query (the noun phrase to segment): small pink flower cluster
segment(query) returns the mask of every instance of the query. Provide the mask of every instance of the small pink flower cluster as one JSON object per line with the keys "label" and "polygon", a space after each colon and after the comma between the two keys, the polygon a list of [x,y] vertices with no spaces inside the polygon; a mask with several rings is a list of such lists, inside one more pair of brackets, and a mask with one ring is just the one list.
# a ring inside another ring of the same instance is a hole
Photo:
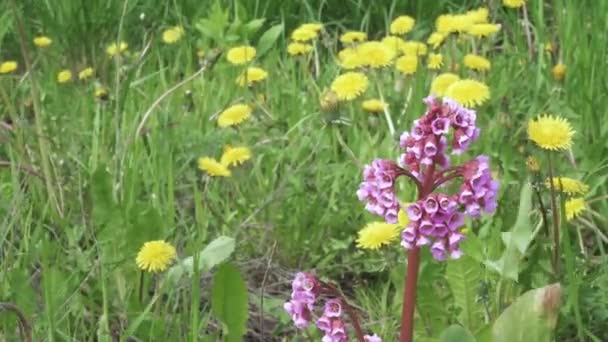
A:
{"label": "small pink flower cluster", "polygon": [[363,174],[364,181],[361,184],[357,192],[358,198],[362,201],[366,201],[366,209],[372,213],[384,217],[387,223],[396,223],[398,219],[399,205],[398,201],[395,195],[394,188],[395,180],[398,176],[398,166],[395,162],[378,159],[373,161],[371,165],[366,165]]}
{"label": "small pink flower cluster", "polygon": [[[314,305],[319,296],[324,292],[322,283],[317,280],[315,276],[309,273],[298,272],[292,282],[292,288],[291,301],[284,303],[284,308],[292,319],[296,328],[301,329],[308,327],[313,318],[314,309]],[[345,324],[341,317],[343,312],[343,304],[342,299],[338,298],[329,299],[325,302],[323,314],[316,321],[317,328],[324,332],[322,342],[343,342],[348,341],[348,336]],[[381,338],[375,335],[364,335],[365,342],[382,342]]]}

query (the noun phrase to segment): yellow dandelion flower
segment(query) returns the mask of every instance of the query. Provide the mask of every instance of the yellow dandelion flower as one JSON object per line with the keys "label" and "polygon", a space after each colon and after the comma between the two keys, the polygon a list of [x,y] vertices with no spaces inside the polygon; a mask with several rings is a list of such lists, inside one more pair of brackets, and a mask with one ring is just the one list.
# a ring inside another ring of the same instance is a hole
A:
{"label": "yellow dandelion flower", "polygon": [[241,65],[249,62],[256,57],[256,48],[249,46],[237,46],[239,47],[234,47],[228,50],[226,57],[229,62],[234,65]]}
{"label": "yellow dandelion flower", "polygon": [[490,69],[491,67],[491,62],[487,59],[481,56],[476,55],[472,54],[467,54],[464,58],[464,65],[469,68],[473,70],[482,71],[486,71]]}
{"label": "yellow dandelion flower", "polygon": [[461,79],[456,74],[450,73],[443,73],[434,78],[431,84],[431,94],[438,96],[445,96],[447,88]]}
{"label": "yellow dandelion flower", "polygon": [[488,36],[497,32],[501,29],[501,25],[499,24],[495,24],[486,23],[482,24],[475,24],[468,28],[467,33],[476,37],[484,37]]}
{"label": "yellow dandelion flower", "polygon": [[18,63],[15,61],[5,61],[0,64],[0,74],[7,74],[12,72],[16,70],[18,66]]}
{"label": "yellow dandelion flower", "polygon": [[94,95],[96,99],[104,101],[108,99],[108,94],[109,96],[107,89],[103,87],[96,87],[95,92],[94,90]]}
{"label": "yellow dandelion flower", "polygon": [[428,55],[427,62],[427,67],[432,70],[436,70],[441,68],[443,64],[443,57],[441,54],[437,53],[431,53]]}
{"label": "yellow dandelion flower", "polygon": [[245,104],[237,104],[232,106],[231,106],[222,112],[218,117],[218,126],[222,128],[233,126],[237,125],[245,121],[251,117],[252,109],[251,107]]}
{"label": "yellow dandelion flower", "polygon": [[526,164],[528,169],[533,172],[536,172],[540,171],[540,165],[539,160],[532,156],[529,156],[526,160]]}
{"label": "yellow dandelion flower", "polygon": [[553,67],[551,72],[553,77],[556,81],[561,81],[564,79],[566,71],[566,65],[565,65],[562,63],[558,63]]}
{"label": "yellow dandelion flower", "polygon": [[93,76],[94,74],[94,69],[90,67],[87,67],[79,72],[78,77],[81,80],[85,80]]}
{"label": "yellow dandelion flower", "polygon": [[370,113],[379,113],[384,111],[388,106],[385,102],[379,99],[368,99],[370,100],[363,101],[362,106],[363,110]]}
{"label": "yellow dandelion flower", "polygon": [[490,97],[490,92],[487,85],[478,81],[470,79],[465,79],[454,82],[447,88],[445,96],[454,100],[465,107],[474,107],[484,104]]}
{"label": "yellow dandelion flower", "polygon": [[348,70],[359,68],[364,66],[363,60],[358,52],[355,48],[348,48],[341,50],[338,54],[338,60],[341,67]]}
{"label": "yellow dandelion flower", "polygon": [[447,33],[464,32],[468,30],[474,23],[471,17],[466,15],[440,15],[436,20],[436,31],[442,33]]}
{"label": "yellow dandelion flower", "polygon": [[405,39],[404,41],[401,37],[395,36],[385,36],[381,41],[381,43],[393,51],[394,54],[398,54],[402,53],[405,43]]}
{"label": "yellow dandelion flower", "polygon": [[204,57],[206,53],[205,50],[201,49],[198,49],[196,52],[196,54],[198,58],[202,58]]}
{"label": "yellow dandelion flower", "polygon": [[206,172],[209,176],[214,177],[230,177],[231,173],[227,166],[219,162],[213,158],[207,157],[202,157],[198,159],[198,168],[201,170]]}
{"label": "yellow dandelion flower", "polygon": [[309,30],[317,32],[321,31],[323,28],[323,24],[317,23],[306,23],[301,25],[298,27],[305,30]]}
{"label": "yellow dandelion flower", "polygon": [[184,30],[182,26],[175,26],[165,30],[162,35],[162,39],[164,43],[169,44],[173,44],[177,42],[182,38],[184,34]]}
{"label": "yellow dandelion flower", "polygon": [[376,68],[385,67],[391,64],[395,56],[395,52],[380,42],[374,41],[369,41],[371,42],[366,42],[359,45],[356,50],[358,56],[361,60],[364,65],[372,68]]}
{"label": "yellow dandelion flower", "polygon": [[122,41],[118,43],[114,42],[109,45],[106,49],[106,53],[111,57],[113,57],[116,55],[124,53],[128,48],[128,44],[126,42]]}
{"label": "yellow dandelion flower", "polygon": [[587,207],[584,198],[574,198],[566,201],[565,202],[565,208],[566,216],[567,220],[571,220],[582,214],[582,212],[586,210]]}
{"label": "yellow dandelion flower", "polygon": [[236,82],[239,86],[243,86],[247,85],[250,86],[255,83],[262,81],[266,79],[268,75],[264,69],[257,67],[249,67],[246,71],[237,77]]}
{"label": "yellow dandelion flower", "polygon": [[480,7],[480,8],[466,12],[466,14],[474,24],[488,23],[489,10],[488,9],[484,7]]}
{"label": "yellow dandelion flower", "polygon": [[318,34],[318,31],[312,30],[308,28],[303,27],[299,27],[292,32],[291,37],[292,40],[298,42],[307,42],[317,38]]}
{"label": "yellow dandelion flower", "polygon": [[359,31],[349,31],[347,32],[346,32],[340,36],[340,42],[344,43],[345,44],[350,44],[360,42],[367,40],[367,33]]}
{"label": "yellow dandelion flower", "polygon": [[413,29],[415,22],[415,21],[412,17],[404,15],[405,16],[400,16],[393,20],[390,26],[390,33],[393,34],[401,35],[409,32]]}
{"label": "yellow dandelion flower", "polygon": [[427,40],[427,44],[432,45],[433,49],[437,49],[444,41],[447,36],[447,34],[438,32],[431,33],[431,34]]}
{"label": "yellow dandelion flower", "polygon": [[525,2],[525,0],[503,0],[503,4],[505,7],[514,8],[519,8],[523,6]]}
{"label": "yellow dandelion flower", "polygon": [[334,91],[328,90],[327,90],[321,94],[320,99],[320,105],[321,109],[325,112],[329,112],[334,111],[338,104],[338,99],[337,95]]}
{"label": "yellow dandelion flower", "polygon": [[417,55],[419,56],[426,55],[428,50],[427,46],[424,43],[416,41],[406,41],[402,48],[402,52],[407,55]]}
{"label": "yellow dandelion flower", "polygon": [[307,54],[311,52],[313,48],[312,46],[313,45],[294,42],[293,42],[288,45],[287,50],[288,54],[294,56],[299,55],[303,55]]}
{"label": "yellow dandelion flower", "polygon": [[[553,177],[553,185],[556,190],[572,195],[576,194],[583,195],[589,191],[589,186],[586,184],[578,180],[566,177]],[[551,186],[550,179],[546,179],[545,184],[548,190]]]}
{"label": "yellow dandelion flower", "polygon": [[415,55],[407,55],[399,57],[396,61],[395,66],[397,70],[406,75],[410,75],[416,72],[418,63],[418,57]]}
{"label": "yellow dandelion flower", "polygon": [[357,72],[347,72],[337,77],[332,83],[330,88],[336,94],[337,98],[341,101],[349,101],[354,99],[361,95],[367,89],[369,82],[367,77],[363,73]]}
{"label": "yellow dandelion flower", "polygon": [[399,224],[391,224],[383,222],[371,222],[358,232],[358,238],[356,242],[358,248],[375,250],[394,241],[398,238],[400,231]]}
{"label": "yellow dandelion flower", "polygon": [[247,147],[238,147],[226,146],[223,153],[221,157],[220,163],[226,167],[237,166],[251,159],[251,150]]}
{"label": "yellow dandelion flower", "polygon": [[572,144],[572,138],[575,132],[570,124],[566,119],[559,117],[546,114],[538,117],[534,120],[529,120],[527,130],[529,138],[537,144],[541,148],[549,150],[561,150],[568,149]]}
{"label": "yellow dandelion flower", "polygon": [[164,272],[176,257],[176,250],[172,245],[162,240],[157,240],[155,241],[151,241],[145,242],[143,246],[138,253],[136,259],[136,264],[142,271],[153,272]]}
{"label": "yellow dandelion flower", "polygon": [[53,40],[46,36],[38,36],[33,39],[34,45],[39,48],[45,48],[51,45]]}
{"label": "yellow dandelion flower", "polygon": [[71,81],[72,79],[72,72],[69,70],[66,69],[61,71],[57,74],[57,82],[60,83],[66,83]]}

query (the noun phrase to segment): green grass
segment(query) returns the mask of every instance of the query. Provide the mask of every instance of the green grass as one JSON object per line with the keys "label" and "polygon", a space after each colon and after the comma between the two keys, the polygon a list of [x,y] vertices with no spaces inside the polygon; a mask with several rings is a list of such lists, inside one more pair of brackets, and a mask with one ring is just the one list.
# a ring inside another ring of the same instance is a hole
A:
{"label": "green grass", "polygon": [[[35,340],[70,341],[126,339],[130,334],[143,341],[215,339],[209,335],[221,329],[209,312],[209,272],[175,287],[161,286],[152,297],[155,277],[146,277],[145,302],[138,302],[139,273],[133,259],[144,241],[164,238],[176,246],[180,258],[195,254],[220,234],[237,238],[233,259],[248,278],[254,305],[267,264],[275,284],[267,289],[268,314],[274,322],[266,327],[266,335],[296,336],[279,305],[289,294],[289,272],[313,269],[321,276],[336,280],[365,314],[367,331],[375,331],[387,341],[397,340],[405,255],[396,244],[377,253],[355,249],[356,231],[372,219],[355,196],[362,166],[377,157],[395,159],[399,154],[384,117],[363,113],[358,101],[340,106],[334,114],[321,111],[318,96],[341,71],[334,61],[338,33],[347,28],[368,30],[370,37],[382,38],[393,16],[409,13],[418,20],[412,36],[422,40],[431,32],[436,15],[476,8],[480,1],[349,1],[339,6],[329,1],[224,1],[228,22],[267,18],[260,32],[212,41],[195,28],[198,21],[213,15],[212,2],[174,1],[156,5],[143,1],[68,1],[25,1],[18,4],[26,41],[22,41],[10,1],[0,4],[0,60],[16,59],[20,65],[18,73],[0,76],[0,119],[13,124],[11,130],[0,127],[0,160],[11,164],[0,168],[0,301],[15,303],[30,320]],[[569,231],[578,283],[568,276],[557,277],[550,270],[550,239],[539,233],[519,267],[519,282],[511,281],[484,267],[476,293],[489,286],[488,304],[492,319],[524,291],[560,280],[564,282],[564,300],[557,331],[559,341],[575,340],[581,324],[576,322],[574,312],[580,307],[583,333],[605,341],[608,312],[605,243],[600,237],[607,234],[608,125],[603,120],[607,100],[608,2],[557,0],[530,1],[527,8],[534,51],[530,59],[521,11],[503,8],[499,1],[488,1],[492,20],[503,24],[502,32],[477,47],[493,61],[488,74],[475,74],[461,68],[457,73],[483,80],[491,87],[492,99],[477,111],[482,134],[467,155],[489,154],[502,182],[498,213],[472,224],[471,231],[480,240],[479,255],[496,260],[504,251],[500,234],[514,226],[522,185],[532,179],[524,160],[535,154],[546,171],[546,157],[527,140],[526,120],[548,111],[569,118],[577,132],[571,156],[557,155],[556,174],[582,179],[592,187],[586,198],[590,208],[582,218],[561,226]],[[143,115],[159,96],[201,68],[195,50],[226,49],[241,42],[256,45],[262,32],[279,23],[285,28],[275,45],[254,62],[270,72],[268,80],[251,90],[238,87],[234,81],[240,71],[222,56],[212,68],[172,93],[153,108],[143,135],[135,133]],[[417,333],[421,337],[437,337],[448,322],[458,321],[459,311],[446,280],[445,265],[434,262],[425,251],[420,282]],[[411,121],[420,116],[433,74],[423,68],[405,81],[403,90],[394,91],[392,72],[373,78],[365,97],[377,96],[376,81],[388,101],[397,133],[410,129]],[[325,22],[327,36],[317,43],[320,76],[315,78],[308,67],[286,55],[287,36],[298,24],[311,21]],[[196,166],[200,156],[219,157],[226,144],[251,146],[254,157],[227,179],[208,178]],[[253,102],[260,93],[267,99],[251,120],[235,129],[218,129],[214,116],[233,102]],[[56,75],[62,69],[80,70],[88,65],[96,68],[96,80],[57,84]],[[16,319],[7,312],[0,312],[0,340],[19,340]],[[128,42],[132,55],[119,59],[108,58],[104,48],[117,37]],[[165,45],[160,40],[163,28],[183,24],[187,35],[176,45]],[[55,40],[47,50],[35,50],[30,40],[41,32]],[[551,78],[551,67],[560,60],[568,66],[564,83]],[[110,101],[96,101],[93,95],[96,83],[108,87]],[[26,72],[20,45],[24,42],[34,66],[31,74]],[[399,193],[404,201],[414,200],[414,187],[403,182]],[[467,43],[454,45],[452,59],[468,53],[471,47]],[[530,216],[534,227],[541,221],[536,202]],[[545,42],[553,42],[555,53],[543,52]],[[549,206],[548,192],[541,186],[545,206]],[[336,116],[347,120],[345,125],[330,122]],[[572,302],[573,291],[578,291],[580,304]]]}

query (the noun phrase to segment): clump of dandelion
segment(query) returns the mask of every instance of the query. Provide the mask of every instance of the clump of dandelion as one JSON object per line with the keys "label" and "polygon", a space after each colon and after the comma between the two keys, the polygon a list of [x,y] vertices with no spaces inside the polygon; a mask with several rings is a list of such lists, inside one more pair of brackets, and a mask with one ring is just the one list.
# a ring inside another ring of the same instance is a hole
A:
{"label": "clump of dandelion", "polygon": [[320,31],[323,29],[323,24],[319,23],[306,23],[299,26],[299,28],[301,28],[305,30],[310,30],[318,33]]}
{"label": "clump of dandelion", "polygon": [[35,37],[33,40],[34,45],[39,48],[44,48],[49,47],[52,43],[52,39],[46,36],[37,36],[39,37]]}
{"label": "clump of dandelion", "polygon": [[464,14],[458,15],[443,15],[439,16],[436,20],[436,31],[443,33],[455,33],[466,32],[474,23],[471,17]]}
{"label": "clump of dandelion", "polygon": [[400,234],[400,228],[398,224],[392,224],[384,222],[373,222],[368,224],[358,232],[358,238],[356,242],[358,248],[365,249],[375,250],[396,240]]}
{"label": "clump of dandelion", "polygon": [[7,74],[13,72],[17,69],[18,65],[19,64],[15,61],[5,61],[0,64],[0,74]]}
{"label": "clump of dandelion", "polygon": [[350,31],[343,33],[340,37],[340,42],[344,43],[345,44],[349,44],[361,42],[367,40],[367,33],[359,31]]}
{"label": "clump of dandelion", "polygon": [[566,119],[546,114],[540,116],[535,119],[529,121],[527,130],[529,138],[540,147],[547,150],[564,150],[569,148],[572,144],[572,138],[575,132],[570,124]]}
{"label": "clump of dandelion", "polygon": [[219,127],[223,128],[231,126],[235,126],[247,120],[251,117],[252,109],[251,107],[245,104],[237,104],[231,106],[219,114],[217,122]]}
{"label": "clump of dandelion", "polygon": [[381,43],[393,51],[394,54],[398,54],[402,53],[405,42],[401,37],[395,36],[385,36],[381,41]]}
{"label": "clump of dandelion", "polygon": [[479,8],[474,10],[467,11],[466,14],[469,18],[474,24],[485,23],[489,22],[488,21],[489,12],[488,8],[482,7]]}
{"label": "clump of dandelion", "polygon": [[246,71],[237,77],[236,82],[239,86],[246,86],[246,85],[250,86],[254,84],[262,81],[266,79],[268,75],[264,69],[257,67],[249,67]]}
{"label": "clump of dandelion", "polygon": [[234,47],[228,50],[226,57],[229,62],[234,65],[240,65],[248,63],[256,57],[256,49],[253,47],[245,45],[246,46],[240,46]]}
{"label": "clump of dandelion", "polygon": [[95,98],[101,101],[104,101],[108,99],[108,91],[105,87],[99,86],[95,88],[94,94]]}
{"label": "clump of dandelion", "polygon": [[409,32],[413,29],[415,22],[413,18],[409,16],[403,15],[404,16],[400,16],[393,20],[390,26],[390,33],[393,34],[400,35],[405,34]]}
{"label": "clump of dandelion", "polygon": [[185,32],[182,26],[175,26],[167,29],[163,32],[162,37],[163,42],[167,44],[173,44],[179,41],[183,36]]}
{"label": "clump of dandelion", "polygon": [[426,55],[428,50],[427,46],[423,43],[418,41],[406,41],[402,48],[402,52],[407,55],[414,55],[421,56]]}
{"label": "clump of dandelion", "polygon": [[124,53],[128,49],[128,45],[126,42],[122,41],[120,42],[114,42],[109,45],[106,49],[106,53],[111,57]]}
{"label": "clump of dandelion", "polygon": [[564,79],[566,71],[566,65],[565,65],[562,63],[558,63],[553,67],[551,72],[553,77],[556,81],[561,81]]}
{"label": "clump of dandelion", "polygon": [[371,42],[366,42],[359,45],[356,50],[357,55],[360,59],[363,65],[373,68],[378,68],[385,67],[391,64],[395,56],[395,52],[380,42],[374,41],[369,41]]}
{"label": "clump of dandelion", "polygon": [[338,53],[338,57],[339,65],[343,68],[349,70],[359,68],[364,65],[363,60],[355,48],[347,48],[342,50]]}
{"label": "clump of dandelion", "polygon": [[57,82],[63,84],[72,81],[72,72],[69,70],[66,69],[61,71],[57,74]]}
{"label": "clump of dandelion", "polygon": [[404,55],[406,56],[402,56],[397,59],[395,65],[396,69],[405,75],[410,75],[416,72],[418,63],[418,57],[415,55]]}
{"label": "clump of dandelion", "polygon": [[237,166],[251,159],[251,150],[247,147],[238,147],[226,146],[220,160],[220,162],[223,166],[228,167],[233,166]]}
{"label": "clump of dandelion", "polygon": [[441,54],[437,53],[430,53],[428,56],[427,61],[427,65],[428,69],[435,70],[439,69],[442,67],[443,63],[443,57]]}
{"label": "clump of dandelion", "polygon": [[566,201],[565,200],[565,205],[566,219],[571,220],[582,214],[583,211],[585,211],[587,207],[584,198],[573,198]]}
{"label": "clump of dandelion", "polygon": [[308,42],[317,38],[318,34],[318,31],[305,27],[299,27],[292,32],[291,37],[292,40],[298,42]]}
{"label": "clump of dandelion", "polygon": [[491,62],[487,59],[481,56],[476,55],[472,54],[467,54],[464,58],[464,65],[469,68],[473,70],[482,71],[486,71],[490,69],[491,67]]}
{"label": "clump of dandelion", "polygon": [[308,44],[300,43],[296,42],[292,42],[287,46],[287,50],[288,54],[294,56],[301,55],[305,55],[311,52],[313,48],[312,45]]}
{"label": "clump of dandelion", "polygon": [[447,34],[438,32],[433,32],[429,37],[427,40],[427,44],[432,45],[433,49],[437,49],[445,40],[447,38]]}
{"label": "clump of dandelion", "polygon": [[336,94],[337,98],[341,101],[348,101],[352,100],[356,98],[366,91],[369,84],[368,78],[362,73],[358,72],[348,72],[337,77],[332,83],[330,89]]}
{"label": "clump of dandelion", "polygon": [[525,4],[525,0],[502,0],[503,4],[505,7],[514,8],[519,8],[521,7]]}
{"label": "clump of dandelion", "polygon": [[[589,191],[589,186],[586,184],[578,180],[566,177],[553,177],[553,185],[556,190],[566,193],[570,195],[574,195],[576,194],[583,195]],[[545,181],[546,188],[550,189],[551,185],[550,178]]]}
{"label": "clump of dandelion", "polygon": [[466,107],[472,108],[484,104],[490,97],[490,91],[488,86],[481,82],[470,79],[463,79],[465,80],[460,80],[453,83],[446,89],[445,96],[453,99],[460,104]]}
{"label": "clump of dandelion", "polygon": [[388,108],[388,104],[383,101],[379,99],[370,99],[362,102],[362,107],[364,111],[371,113],[380,113],[384,111]]}
{"label": "clump of dandelion", "polygon": [[218,161],[213,158],[207,157],[201,157],[198,161],[198,168],[201,170],[206,172],[209,176],[214,177],[231,177],[231,172],[227,166]]}
{"label": "clump of dandelion", "polygon": [[176,257],[176,250],[172,245],[162,240],[158,240],[154,241],[150,241],[146,242],[137,254],[136,261],[137,266],[143,271],[152,272],[156,273],[165,271]]}
{"label": "clump of dandelion", "polygon": [[84,80],[88,79],[94,75],[94,69],[90,67],[87,67],[79,72],[78,77],[80,80]]}
{"label": "clump of dandelion", "polygon": [[486,37],[493,34],[498,32],[501,28],[501,24],[494,24],[487,23],[483,24],[475,24],[468,28],[467,33],[473,36],[478,37]]}
{"label": "clump of dandelion", "polygon": [[431,84],[431,94],[438,96],[445,96],[447,90],[449,86],[461,79],[456,74],[450,73],[443,73],[434,78]]}

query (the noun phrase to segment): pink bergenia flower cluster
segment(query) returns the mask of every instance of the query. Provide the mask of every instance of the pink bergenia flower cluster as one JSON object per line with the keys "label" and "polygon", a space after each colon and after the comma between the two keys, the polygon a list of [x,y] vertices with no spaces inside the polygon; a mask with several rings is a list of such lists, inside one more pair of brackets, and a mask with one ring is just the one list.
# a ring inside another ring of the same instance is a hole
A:
{"label": "pink bergenia flower cluster", "polygon": [[[337,293],[316,278],[313,274],[301,272],[298,272],[292,282],[292,288],[291,301],[284,303],[284,308],[292,319],[296,328],[301,329],[307,328],[313,319],[314,311],[314,306],[320,295],[337,295]],[[316,321],[317,328],[324,332],[322,342],[344,342],[349,340],[344,320],[342,319],[343,313],[343,308],[345,304],[341,298],[331,298],[325,302],[323,314]],[[381,338],[374,334],[362,336],[365,342],[382,342]]]}
{"label": "pink bergenia flower cluster", "polygon": [[[405,151],[399,158],[401,166],[391,161],[378,159],[364,169],[362,182],[357,193],[360,200],[366,202],[366,209],[372,213],[383,216],[388,223],[397,223],[396,217],[400,207],[395,191],[394,185],[398,176],[407,175],[416,181],[421,198],[406,209],[410,222],[402,232],[402,246],[407,249],[429,246],[432,254],[436,260],[456,259],[463,255],[459,246],[464,237],[461,231],[464,224],[464,214],[476,219],[482,212],[493,213],[496,208],[499,185],[498,181],[493,179],[487,156],[480,156],[460,166],[451,166],[448,154],[448,140],[451,129],[451,154],[462,154],[468,147],[470,143],[478,138],[480,129],[475,126],[476,116],[475,111],[462,107],[452,100],[448,99],[439,100],[431,96],[424,99],[429,109],[419,120],[415,120],[411,131],[403,133],[400,139],[400,145]],[[463,183],[456,195],[434,194],[433,190],[458,177],[463,177]]]}
{"label": "pink bergenia flower cluster", "polygon": [[346,331],[344,322],[341,318],[342,312],[342,305],[340,299],[331,299],[325,302],[325,308],[323,314],[316,322],[316,326],[326,334],[322,337],[322,342],[341,342],[348,341],[348,337]]}
{"label": "pink bergenia flower cluster", "polygon": [[302,272],[296,273],[296,275],[292,283],[292,289],[291,300],[284,304],[284,308],[291,317],[295,325],[298,329],[302,329],[308,326],[312,318],[313,309],[316,299],[320,292],[320,286],[316,278],[311,274]]}

